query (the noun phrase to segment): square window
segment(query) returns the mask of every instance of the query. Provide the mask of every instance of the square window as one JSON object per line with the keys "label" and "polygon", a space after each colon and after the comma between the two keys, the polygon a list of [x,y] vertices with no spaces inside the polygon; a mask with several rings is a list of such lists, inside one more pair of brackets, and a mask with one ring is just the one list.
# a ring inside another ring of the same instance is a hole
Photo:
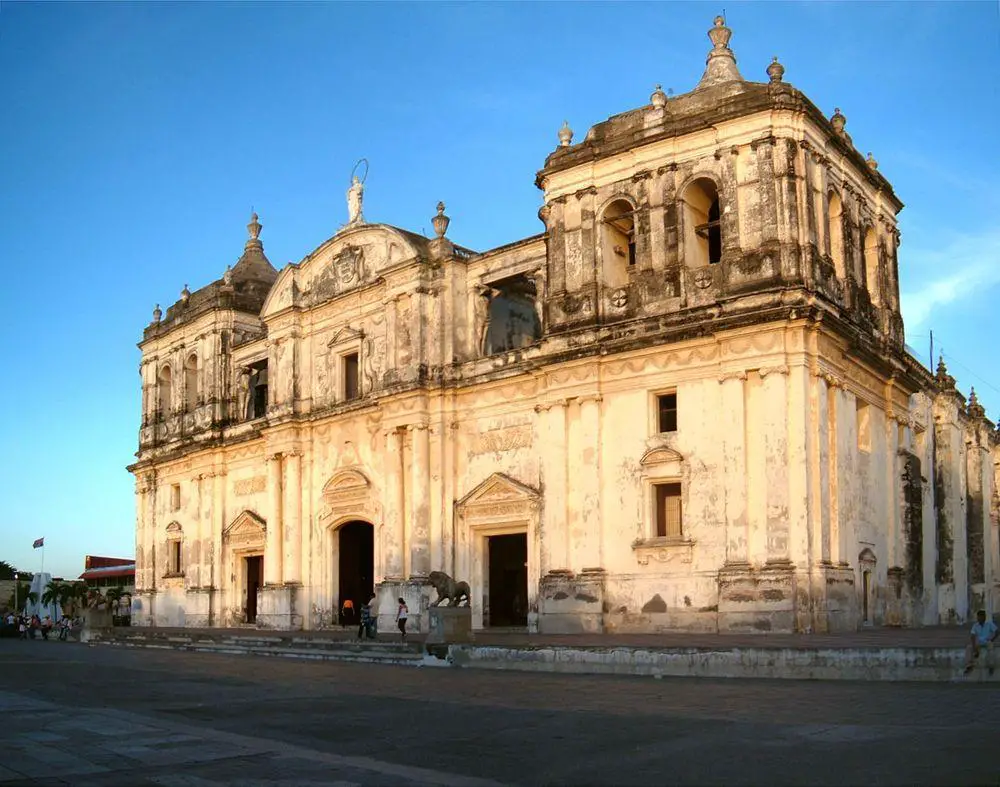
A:
{"label": "square window", "polygon": [[180,484],[173,484],[171,487],[171,511],[178,511],[181,507],[181,493]]}
{"label": "square window", "polygon": [[343,356],[342,364],[344,391],[344,397],[345,401],[351,401],[360,397],[359,373],[359,353],[352,353],[347,355]]}
{"label": "square window", "polygon": [[681,483],[654,484],[653,490],[655,499],[656,537],[661,538],[679,538],[683,535],[682,520]]}
{"label": "square window", "polygon": [[658,415],[657,416],[657,429],[658,433],[677,432],[677,397],[676,393],[669,393],[657,396]]}

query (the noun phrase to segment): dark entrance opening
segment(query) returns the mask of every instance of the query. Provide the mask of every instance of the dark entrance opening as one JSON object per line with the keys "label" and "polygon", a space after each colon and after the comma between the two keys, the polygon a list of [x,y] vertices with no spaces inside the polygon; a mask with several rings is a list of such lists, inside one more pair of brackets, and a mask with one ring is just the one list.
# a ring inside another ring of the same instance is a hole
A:
{"label": "dark entrance opening", "polygon": [[487,625],[495,627],[526,626],[527,619],[527,535],[523,533],[488,537],[489,594],[488,599],[488,616]]}
{"label": "dark entrance opening", "polygon": [[374,528],[370,523],[359,521],[344,523],[338,530],[339,578],[338,598],[339,612],[343,613],[345,601],[349,600],[353,601],[353,614],[350,619],[343,619],[342,623],[354,623],[361,608],[369,599],[374,589]]}
{"label": "dark entrance opening", "polygon": [[871,623],[870,597],[871,591],[871,572],[866,569],[863,573],[863,621],[866,625]]}
{"label": "dark entrance opening", "polygon": [[263,556],[257,555],[244,558],[246,577],[245,585],[246,591],[245,605],[247,623],[255,623],[257,615],[257,603],[258,591],[263,583]]}

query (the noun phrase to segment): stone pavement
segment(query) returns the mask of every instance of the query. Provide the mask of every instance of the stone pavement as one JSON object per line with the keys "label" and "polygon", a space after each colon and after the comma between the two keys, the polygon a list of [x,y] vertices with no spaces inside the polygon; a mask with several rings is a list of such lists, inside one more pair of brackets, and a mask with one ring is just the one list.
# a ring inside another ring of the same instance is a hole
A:
{"label": "stone pavement", "polygon": [[1000,689],[991,685],[821,683],[789,681],[727,681],[525,674],[466,670],[431,670],[325,662],[251,659],[183,652],[33,643],[0,640],[0,785],[178,785],[449,784],[724,784],[728,785],[997,784],[1000,770],[996,744],[1000,720]]}

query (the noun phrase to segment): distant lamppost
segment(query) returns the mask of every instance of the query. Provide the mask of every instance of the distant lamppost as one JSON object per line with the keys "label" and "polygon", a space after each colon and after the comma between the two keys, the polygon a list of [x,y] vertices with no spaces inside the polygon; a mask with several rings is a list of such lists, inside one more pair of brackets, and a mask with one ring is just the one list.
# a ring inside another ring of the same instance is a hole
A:
{"label": "distant lamppost", "polygon": [[18,604],[18,586],[19,574],[15,571],[14,575],[15,585],[14,587],[15,613],[20,616],[20,612]]}

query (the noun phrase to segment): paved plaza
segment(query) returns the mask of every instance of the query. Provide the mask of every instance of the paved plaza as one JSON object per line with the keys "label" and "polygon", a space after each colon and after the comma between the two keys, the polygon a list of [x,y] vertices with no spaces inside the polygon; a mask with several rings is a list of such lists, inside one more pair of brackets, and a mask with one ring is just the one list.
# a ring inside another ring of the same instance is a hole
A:
{"label": "paved plaza", "polygon": [[706,680],[554,675],[366,665],[98,647],[69,643],[0,640],[0,785],[156,785],[198,787],[226,784],[254,785],[699,784],[999,784],[1000,687],[990,685]]}

